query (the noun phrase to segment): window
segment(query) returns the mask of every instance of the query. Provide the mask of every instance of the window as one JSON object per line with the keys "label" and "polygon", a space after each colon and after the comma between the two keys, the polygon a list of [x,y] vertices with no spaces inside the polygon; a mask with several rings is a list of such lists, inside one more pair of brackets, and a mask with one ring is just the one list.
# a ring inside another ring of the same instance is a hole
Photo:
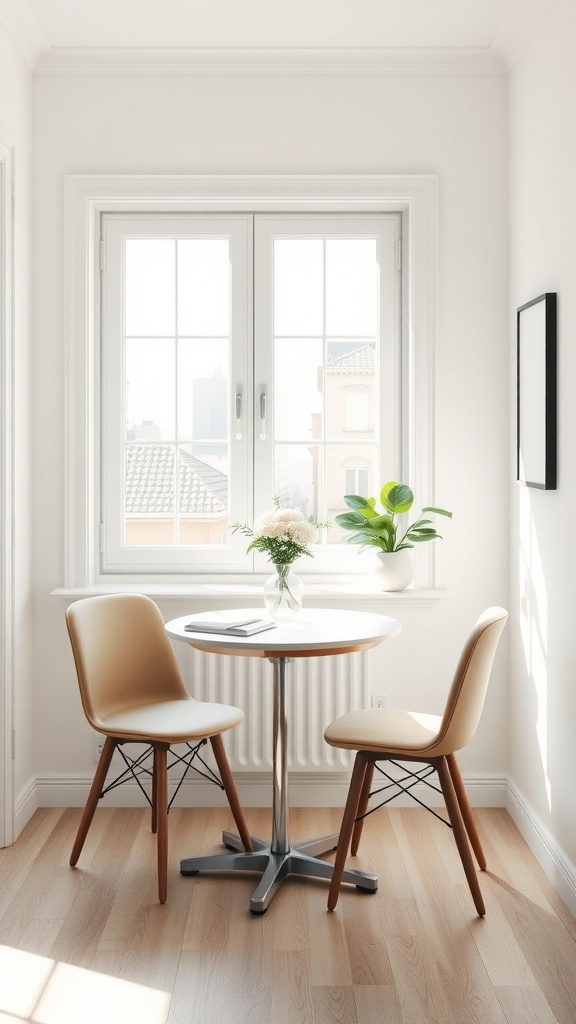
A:
{"label": "window", "polygon": [[[239,548],[228,527],[235,521],[246,522],[271,506],[273,497],[331,524],[343,505],[344,466],[362,465],[359,481],[364,491],[377,492],[383,473],[389,478],[397,474],[400,442],[401,292],[396,252],[402,223],[399,213],[355,215],[105,215],[102,219],[102,422],[101,573],[189,571],[194,567],[250,567],[243,538]],[[343,568],[350,557],[342,532],[332,525],[320,536],[313,564]]]}
{"label": "window", "polygon": [[[309,510],[338,512],[349,470],[356,472],[355,492],[396,475],[433,501],[432,359],[434,330],[436,179],[432,176],[69,176],[65,183],[66,351],[64,592],[141,579],[143,586],[241,582],[247,571],[269,572],[267,561],[249,563],[244,539],[227,528],[236,519],[250,523],[280,489],[292,500],[296,489]],[[358,316],[353,323],[339,307],[338,251],[376,238],[384,224],[384,239],[379,238],[377,334]],[[302,567],[317,573],[362,572],[362,557],[331,530]],[[154,323],[130,307],[150,300],[145,291],[168,292],[167,275],[172,274],[172,322]],[[434,587],[434,545],[422,545],[415,553],[415,586]],[[143,483],[160,470],[171,479],[172,497],[153,509]],[[228,250],[228,326],[206,320],[210,305],[224,309],[222,247]],[[293,254],[300,245],[316,263],[306,278],[306,294],[294,283],[302,266]],[[161,270],[150,260],[156,242],[173,252]],[[212,502],[194,503],[189,494],[191,483],[210,492]],[[297,296],[302,323],[295,323],[289,289]],[[294,386],[282,369],[301,367]],[[319,296],[335,299],[318,313]],[[159,370],[153,388],[148,383],[153,365]],[[204,318],[191,321],[200,300]]]}
{"label": "window", "polygon": [[370,496],[369,491],[369,485],[368,470],[361,468],[352,469],[346,467],[345,472],[344,492],[346,495],[355,494],[367,498]]}

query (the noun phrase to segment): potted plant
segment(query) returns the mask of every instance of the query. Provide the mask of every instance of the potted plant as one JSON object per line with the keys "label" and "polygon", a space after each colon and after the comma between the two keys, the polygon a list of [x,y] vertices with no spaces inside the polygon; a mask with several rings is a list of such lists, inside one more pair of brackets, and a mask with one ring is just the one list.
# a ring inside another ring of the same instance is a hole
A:
{"label": "potted plant", "polygon": [[405,484],[390,481],[383,486],[379,495],[382,511],[378,511],[376,497],[365,498],[359,495],[345,495],[344,500],[351,511],[337,515],[335,520],[344,530],[353,531],[347,542],[359,544],[361,548],[371,547],[376,549],[381,565],[379,570],[382,590],[404,590],[412,578],[412,564],[409,551],[415,544],[441,538],[427,514],[440,515],[451,518],[452,513],[442,508],[428,506],[423,508],[418,518],[402,531],[396,517],[409,512],[414,502],[413,491]]}

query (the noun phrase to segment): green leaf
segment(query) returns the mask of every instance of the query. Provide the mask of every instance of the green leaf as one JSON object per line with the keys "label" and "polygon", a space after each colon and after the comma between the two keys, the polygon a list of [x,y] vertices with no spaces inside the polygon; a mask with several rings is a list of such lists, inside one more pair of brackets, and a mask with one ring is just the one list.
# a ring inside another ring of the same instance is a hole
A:
{"label": "green leaf", "polygon": [[422,512],[430,512],[452,518],[452,512],[440,508],[434,507],[426,507],[422,509]]}
{"label": "green leaf", "polygon": [[414,496],[412,491],[407,485],[398,483],[391,481],[382,488],[380,495],[380,500],[384,508],[393,514],[401,514],[410,510],[414,501]]}
{"label": "green leaf", "polygon": [[365,527],[367,520],[359,512],[341,513],[335,517],[335,522],[344,529],[355,530]]}
{"label": "green leaf", "polygon": [[386,552],[393,550],[389,543],[388,539],[385,537],[376,537],[368,539],[364,539],[361,546],[364,547],[374,547]]}
{"label": "green leaf", "polygon": [[352,509],[363,509],[372,507],[367,499],[359,495],[345,495],[344,500],[348,507]]}
{"label": "green leaf", "polygon": [[378,515],[372,507],[367,507],[358,510],[358,514],[362,516],[367,520],[372,520]]}
{"label": "green leaf", "polygon": [[432,536],[428,535],[424,535],[424,536],[416,534],[410,534],[410,539],[416,543],[429,541],[433,539],[442,539],[441,534],[434,533]]}
{"label": "green leaf", "polygon": [[350,544],[360,544],[362,545],[367,543],[374,544],[379,544],[378,538],[371,538],[367,539],[365,533],[358,533],[352,535],[347,538],[347,542]]}
{"label": "green leaf", "polygon": [[369,521],[369,526],[373,529],[377,529],[381,527],[393,529],[395,529],[394,525],[390,516],[386,514],[387,515],[382,515],[376,516]]}

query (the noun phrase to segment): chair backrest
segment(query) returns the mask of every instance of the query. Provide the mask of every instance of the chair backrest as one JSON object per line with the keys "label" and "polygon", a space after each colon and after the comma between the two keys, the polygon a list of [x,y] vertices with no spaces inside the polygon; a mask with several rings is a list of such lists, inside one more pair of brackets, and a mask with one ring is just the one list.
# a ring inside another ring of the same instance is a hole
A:
{"label": "chair backrest", "polygon": [[440,754],[449,754],[467,745],[475,734],[483,708],[493,662],[499,641],[508,617],[507,611],[499,607],[490,607],[482,613],[463,648],[448,696],[435,750]]}
{"label": "chair backrest", "polygon": [[75,602],[66,610],[66,620],[75,661],[83,708],[89,722],[98,729],[102,717],[129,707],[158,700],[191,699],[183,681],[171,642],[165,630],[163,617],[155,603],[145,595],[120,594],[93,597]]}

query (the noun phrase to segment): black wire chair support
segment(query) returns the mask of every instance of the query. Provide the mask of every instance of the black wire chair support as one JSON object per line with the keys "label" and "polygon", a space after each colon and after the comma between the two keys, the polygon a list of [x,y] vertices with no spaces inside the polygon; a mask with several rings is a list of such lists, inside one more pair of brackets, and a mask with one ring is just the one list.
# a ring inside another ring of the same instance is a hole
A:
{"label": "black wire chair support", "polygon": [[[167,772],[176,765],[181,763],[185,766],[181,776],[169,801],[167,809],[169,811],[183,783],[191,770],[202,778],[224,790],[224,786],[221,780],[200,754],[200,748],[207,743],[207,739],[202,739],[196,744],[185,743],[187,750],[185,754],[179,754],[171,747],[169,752],[170,757],[167,767]],[[136,757],[132,758],[123,748],[126,741],[119,741],[116,748],[127,767],[114,779],[104,787],[100,794],[100,799],[132,778],[137,784],[151,808],[154,809],[152,800],[141,781],[141,776],[145,776],[148,780],[152,779],[153,772],[145,763],[153,756],[154,748],[150,745]],[[202,764],[204,770],[192,763],[195,758]]]}
{"label": "black wire chair support", "polygon": [[[442,795],[442,791],[440,787],[428,781],[429,775],[436,774],[436,769],[431,765],[427,764],[416,771],[412,771],[403,764],[390,759],[389,763],[404,773],[400,778],[395,778],[387,773],[378,763],[373,764],[377,771],[388,780],[388,784],[372,790],[369,796],[369,800],[394,786],[396,791],[375,806],[367,810],[363,815],[359,815],[355,820],[359,822],[400,796],[400,792],[404,793],[448,827],[453,828],[451,823],[415,795],[412,790],[418,783],[423,783],[431,789]],[[411,780],[406,784],[407,780]]]}

